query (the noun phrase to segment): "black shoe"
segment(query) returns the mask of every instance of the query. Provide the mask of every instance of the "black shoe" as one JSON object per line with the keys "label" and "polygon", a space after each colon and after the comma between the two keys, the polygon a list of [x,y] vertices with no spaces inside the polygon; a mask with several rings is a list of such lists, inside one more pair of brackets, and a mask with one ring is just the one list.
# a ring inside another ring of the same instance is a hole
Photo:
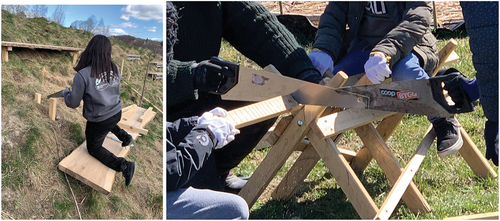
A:
{"label": "black shoe", "polygon": [[134,143],[135,142],[133,138],[130,134],[127,134],[125,139],[126,140],[122,141],[122,147],[129,146],[129,145]]}
{"label": "black shoe", "polygon": [[441,118],[433,122],[433,126],[437,137],[437,152],[438,156],[443,157],[454,154],[461,149],[463,142],[461,135],[460,130],[461,125],[459,123],[453,116],[449,118]]}
{"label": "black shoe", "polygon": [[242,179],[234,174],[231,170],[225,179],[225,187],[224,191],[237,194],[243,187],[247,182],[247,180]]}
{"label": "black shoe", "polygon": [[122,172],[125,179],[125,182],[126,186],[129,186],[131,183],[133,179],[135,172],[136,166],[136,162],[126,162],[127,168]]}

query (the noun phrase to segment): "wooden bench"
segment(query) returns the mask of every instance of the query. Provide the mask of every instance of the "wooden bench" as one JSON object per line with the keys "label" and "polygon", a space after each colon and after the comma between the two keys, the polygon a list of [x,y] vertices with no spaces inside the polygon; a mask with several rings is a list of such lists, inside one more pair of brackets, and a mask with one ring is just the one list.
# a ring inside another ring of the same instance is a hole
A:
{"label": "wooden bench", "polygon": [[[362,219],[388,219],[402,198],[405,203],[413,213],[430,212],[430,206],[412,180],[435,137],[434,132],[430,126],[410,161],[404,169],[385,142],[390,136],[405,114],[361,109],[352,109],[342,110],[316,106],[291,104],[285,95],[278,102],[280,108],[262,118],[267,119],[278,115],[274,113],[292,113],[292,115],[282,118],[275,128],[274,134],[268,141],[273,145],[271,149],[239,193],[251,207],[266,188],[293,151],[301,151],[300,155],[271,195],[275,199],[286,199],[293,195],[317,162],[322,159],[351,203]],[[372,159],[376,161],[393,186],[380,209],[376,204],[361,182],[357,174],[363,171]],[[498,177],[462,127],[461,132],[464,140],[464,144],[460,152],[475,174],[481,177]],[[338,135],[353,128],[365,145],[357,152],[337,147],[333,139]],[[245,119],[249,121],[250,116],[255,116],[256,110],[249,112],[244,110],[264,106],[259,103],[231,111],[229,116],[235,115],[237,119]],[[333,87],[339,87],[347,83],[347,77],[340,71],[327,85]],[[441,63],[446,62],[456,46],[456,42],[451,41],[444,49],[448,53],[440,53]],[[361,77],[357,84],[365,84],[370,81],[365,77]],[[376,128],[371,122],[382,120]],[[239,125],[245,120],[233,120]],[[307,136],[307,143],[302,141]],[[251,119],[252,124],[258,120]]]}
{"label": "wooden bench", "polygon": [[151,62],[151,64],[155,65],[157,68],[163,68],[163,62]]}
{"label": "wooden bench", "polygon": [[163,75],[163,73],[148,72],[148,75],[152,75],[151,76],[153,80],[162,79]]}
{"label": "wooden bench", "polygon": [[[62,160],[58,165],[59,170],[75,178],[88,185],[94,189],[106,195],[110,193],[116,176],[116,171],[106,166],[89,154],[86,145],[86,141],[85,141],[69,155]],[[133,136],[136,141],[140,134],[146,134],[148,131],[144,129],[144,126],[148,124],[154,117],[157,113],[152,111],[152,108],[147,109],[141,108],[136,105],[132,105],[122,109],[122,118],[118,125]],[[114,154],[119,157],[126,157],[131,148],[132,147],[122,147],[121,144],[113,134],[109,133],[104,142],[103,146]]]}
{"label": "wooden bench", "polygon": [[48,45],[34,44],[25,43],[13,42],[2,41],[2,61],[7,62],[8,62],[8,51],[12,51],[14,47],[23,48],[36,49],[55,50],[63,52],[68,52],[73,54],[73,65],[75,65],[79,55],[84,49],[80,48],[69,47],[59,46]]}
{"label": "wooden bench", "polygon": [[127,60],[140,60],[140,55],[127,55]]}

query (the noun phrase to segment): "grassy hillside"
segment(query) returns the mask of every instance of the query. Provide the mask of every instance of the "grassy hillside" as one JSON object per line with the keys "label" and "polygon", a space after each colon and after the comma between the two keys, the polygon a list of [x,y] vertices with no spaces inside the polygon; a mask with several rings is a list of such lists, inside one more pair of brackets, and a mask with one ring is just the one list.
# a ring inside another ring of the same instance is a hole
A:
{"label": "grassy hillside", "polygon": [[[65,106],[62,99],[58,99],[56,121],[52,121],[48,116],[48,102],[47,95],[71,85],[74,73],[71,54],[57,51],[14,48],[9,54],[9,62],[2,62],[1,72],[2,114],[2,219],[78,219],[79,215],[75,204],[78,204],[82,219],[162,219],[163,201],[162,167],[163,158],[162,115],[156,108],[157,116],[146,127],[149,131],[148,135],[140,137],[135,146],[128,154],[127,159],[135,161],[139,164],[131,187],[125,187],[122,173],[117,173],[111,193],[106,196],[57,169],[57,164],[84,141],[85,120],[82,116],[82,106],[72,109]],[[84,48],[93,35],[92,33],[66,28],[42,18],[22,18],[2,10],[2,41],[21,42]],[[150,50],[127,45],[112,40],[113,47],[112,56],[114,62],[121,68],[123,60],[121,91],[123,107],[139,103],[141,95],[133,91],[142,92],[149,55],[152,61],[162,61],[162,55],[154,53]],[[150,76],[146,81],[144,97],[152,103],[143,101],[143,109],[154,105],[162,109],[162,81],[152,81]],[[126,61],[126,54],[141,54],[141,61]],[[42,93],[42,102],[38,105],[34,100],[34,93]],[[162,72],[162,70],[150,65],[149,72]]]}
{"label": "grassy hillside", "polygon": [[[392,215],[390,219],[442,219],[447,217],[498,211],[499,205],[498,178],[481,178],[475,175],[463,158],[458,154],[443,158],[438,157],[436,153],[436,145],[434,141],[421,166],[413,180],[431,207],[431,213],[413,214],[404,203],[400,203]],[[298,191],[289,200],[276,200],[271,198],[271,193],[300,154],[296,151],[292,155],[251,209],[250,218],[255,219],[359,219],[359,216],[322,160],[318,162],[301,185]],[[424,135],[429,123],[425,116],[407,114],[399,125],[387,143],[391,150],[404,167],[408,162]],[[379,166],[372,160],[360,179],[378,207],[382,206],[392,186]],[[475,111],[456,116],[473,141],[484,155],[485,151],[484,132],[485,117],[481,105],[478,105]],[[467,37],[457,38],[458,46],[455,50],[460,57],[460,61],[451,65],[459,70],[470,78],[475,77],[475,71],[472,65],[471,56]],[[236,174],[250,177],[269,151],[269,147],[259,150],[254,150],[233,170]],[[223,41],[222,58],[258,69],[257,65],[234,49],[229,43]],[[357,151],[362,147],[362,142],[353,130],[345,133],[337,142],[338,147],[349,149]],[[442,48],[447,42],[446,38],[438,41],[438,48]],[[307,51],[311,51],[311,45],[304,45]],[[499,169],[489,161],[497,173]]]}

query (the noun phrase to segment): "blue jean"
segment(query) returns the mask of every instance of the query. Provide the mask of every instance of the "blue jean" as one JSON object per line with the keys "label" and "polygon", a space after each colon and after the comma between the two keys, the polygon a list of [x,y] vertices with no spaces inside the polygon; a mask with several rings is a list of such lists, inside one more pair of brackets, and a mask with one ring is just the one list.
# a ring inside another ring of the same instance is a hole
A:
{"label": "blue jean", "polygon": [[205,189],[198,189],[190,187],[167,192],[167,219],[249,219],[249,211],[248,206],[245,200],[239,196],[234,194],[228,193]]}
{"label": "blue jean", "polygon": [[[356,75],[364,72],[364,65],[367,61],[371,52],[373,47],[369,46],[365,41],[359,41],[353,48],[350,52],[348,52],[344,58],[334,65],[334,74],[341,70],[350,76]],[[424,79],[428,79],[429,75],[425,71],[420,65],[420,61],[418,56],[415,53],[411,52],[407,56],[400,59],[393,65],[391,69],[392,73],[391,76],[393,81],[413,80]],[[429,122],[433,122],[440,118],[428,116]]]}
{"label": "blue jean", "polygon": [[[373,47],[369,46],[365,41],[359,41],[349,53],[343,58],[334,65],[334,74],[341,70],[350,76],[356,75],[364,72],[364,65],[368,59]],[[418,79],[428,79],[429,77],[425,70],[420,66],[420,62],[418,57],[415,53],[411,52],[408,56],[401,58],[399,61],[395,63],[391,69],[392,71],[392,77],[393,81],[411,80]]]}

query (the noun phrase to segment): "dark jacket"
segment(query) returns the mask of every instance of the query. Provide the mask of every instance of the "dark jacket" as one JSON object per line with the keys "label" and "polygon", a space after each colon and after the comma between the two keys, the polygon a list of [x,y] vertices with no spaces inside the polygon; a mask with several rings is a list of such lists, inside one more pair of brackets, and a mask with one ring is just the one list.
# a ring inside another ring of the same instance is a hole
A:
{"label": "dark jacket", "polygon": [[[432,9],[430,2],[415,1],[401,2],[386,1],[385,3],[388,11],[391,17],[397,26],[390,31],[373,49],[373,51],[379,51],[391,57],[390,63],[390,67],[400,59],[406,56],[413,50],[422,60],[424,70],[428,73],[432,73],[438,62],[438,58],[436,44],[437,40],[433,35],[429,27]],[[317,34],[313,47],[326,52],[336,61],[341,60],[346,53],[352,48],[357,36],[363,14],[365,11],[364,6],[366,2],[330,2],[321,16]]]}
{"label": "dark jacket", "polygon": [[212,152],[216,143],[215,140],[216,139],[212,132],[204,126],[197,126],[197,121],[198,117],[193,117],[189,118],[183,118],[171,123],[167,121],[167,162],[167,191],[170,191],[178,189],[186,185],[203,166],[208,159]]}
{"label": "dark jacket", "polygon": [[65,94],[65,104],[71,108],[75,108],[79,106],[82,100],[84,101],[83,112],[83,117],[91,122],[100,122],[105,120],[121,111],[121,106],[122,102],[119,98],[120,94],[120,84],[121,76],[119,72],[111,75],[110,83],[98,80],[97,78],[90,78],[91,70],[91,65],[78,71],[73,80],[71,92]]}
{"label": "dark jacket", "polygon": [[272,64],[284,75],[297,78],[306,70],[316,70],[305,51],[297,42],[292,34],[263,6],[256,2],[173,2],[178,11],[178,41],[174,47],[174,58],[167,67],[167,108],[176,105],[186,106],[182,101],[200,99],[211,99],[217,95],[196,93],[193,87],[193,78],[190,71],[191,63],[210,59],[211,56],[218,56],[223,38],[245,56],[254,61],[262,67]]}

